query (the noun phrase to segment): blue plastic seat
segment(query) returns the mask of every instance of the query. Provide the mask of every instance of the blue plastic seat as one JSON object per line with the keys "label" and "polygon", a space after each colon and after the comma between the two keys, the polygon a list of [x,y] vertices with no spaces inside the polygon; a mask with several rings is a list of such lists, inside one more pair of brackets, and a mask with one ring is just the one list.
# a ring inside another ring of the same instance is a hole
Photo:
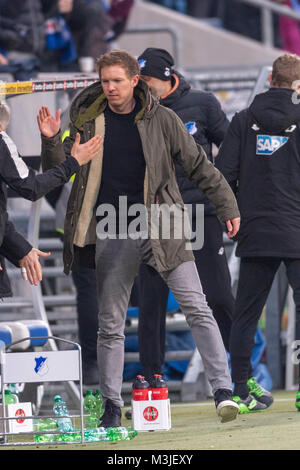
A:
{"label": "blue plastic seat", "polygon": [[0,344],[1,346],[4,342],[5,346],[6,346],[12,342],[12,334],[11,330],[8,326],[0,324]]}
{"label": "blue plastic seat", "polygon": [[22,341],[14,346],[10,349],[17,351],[24,351],[29,348],[33,347],[42,346],[46,344],[48,340],[49,333],[49,329],[47,323],[41,320],[25,320],[21,321],[9,322],[4,322],[0,323],[0,339],[6,346],[17,341]]}

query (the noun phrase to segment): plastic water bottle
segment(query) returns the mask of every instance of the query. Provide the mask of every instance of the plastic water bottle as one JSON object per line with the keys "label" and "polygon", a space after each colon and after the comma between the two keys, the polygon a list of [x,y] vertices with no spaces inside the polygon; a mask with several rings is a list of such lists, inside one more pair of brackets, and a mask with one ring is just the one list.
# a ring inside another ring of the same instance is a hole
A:
{"label": "plastic water bottle", "polygon": [[49,442],[55,442],[55,438],[53,434],[35,434],[34,437],[36,443]]}
{"label": "plastic water bottle", "polygon": [[58,426],[56,420],[52,418],[41,418],[43,419],[38,419],[34,420],[33,424],[34,428],[34,431],[41,432],[49,431],[53,431],[57,430],[58,432]]}
{"label": "plastic water bottle", "polygon": [[12,394],[10,389],[6,389],[4,392],[5,396],[4,395],[5,405],[6,405],[18,403],[18,399],[16,395]]}
{"label": "plastic water bottle", "polygon": [[45,442],[50,443],[55,443],[63,441],[61,435],[57,434],[52,434],[52,433],[50,434],[35,434],[34,437],[36,443],[41,443]]}
{"label": "plastic water bottle", "polygon": [[97,407],[96,412],[98,420],[101,418],[104,412],[103,405],[103,400],[101,392],[98,388],[95,393],[96,403],[97,401]]}
{"label": "plastic water bottle", "polygon": [[54,397],[54,403],[53,410],[55,414],[57,417],[57,424],[60,432],[64,433],[73,431],[73,427],[72,422],[69,416],[68,415],[68,411],[67,406],[63,399],[58,395]]}
{"label": "plastic water bottle", "polygon": [[85,420],[85,424],[86,428],[96,428],[98,423],[97,410],[97,402],[96,398],[93,394],[93,390],[88,390],[84,399],[84,409],[88,416],[86,416]]}
{"label": "plastic water bottle", "polygon": [[84,440],[88,442],[106,441],[109,440],[108,433],[107,429],[106,429],[103,427],[98,427],[100,428],[89,429],[89,431],[85,432],[84,435]]}
{"label": "plastic water bottle", "polygon": [[49,443],[58,442],[60,437],[59,434],[52,433],[48,434],[47,431],[58,431],[58,426],[56,420],[52,418],[41,418],[43,419],[38,419],[34,420],[33,425],[34,431],[44,433],[42,434],[35,434],[34,437],[36,443],[49,442]]}
{"label": "plastic water bottle", "polygon": [[131,427],[125,428],[127,427],[118,427],[114,428],[109,428],[107,431],[109,440],[111,441],[130,440],[137,436],[138,432],[132,428]]}
{"label": "plastic water bottle", "polygon": [[16,395],[17,401],[18,404],[19,400],[19,390],[16,384],[14,383],[10,384],[9,384],[8,388],[15,397]]}

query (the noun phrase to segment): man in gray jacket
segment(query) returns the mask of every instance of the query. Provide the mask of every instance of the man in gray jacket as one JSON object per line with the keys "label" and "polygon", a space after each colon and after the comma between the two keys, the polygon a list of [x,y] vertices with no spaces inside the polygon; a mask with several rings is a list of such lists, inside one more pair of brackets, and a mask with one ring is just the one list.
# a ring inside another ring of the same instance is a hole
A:
{"label": "man in gray jacket", "polygon": [[[121,425],[121,393],[124,357],[124,326],[131,289],[141,263],[149,264],[158,271],[174,294],[187,320],[204,363],[206,373],[214,394],[217,412],[223,422],[235,419],[239,411],[232,399],[232,389],[226,354],[218,327],[207,304],[196,269],[192,250],[188,238],[184,235],[178,236],[177,216],[185,212],[174,170],[174,162],[179,161],[189,175],[215,204],[218,216],[227,226],[230,237],[234,237],[239,228],[239,213],[234,195],[220,172],[209,162],[203,149],[195,143],[182,122],[174,112],[158,104],[152,97],[146,84],[139,79],[139,65],[135,58],[124,51],[112,51],[99,58],[98,67],[101,83],[97,82],[86,89],[74,100],[70,112],[70,138],[61,143],[59,114],[54,118],[45,106],[40,110],[39,120],[42,137],[42,161],[45,170],[65,159],[76,132],[81,133],[82,139],[88,139],[96,133],[104,138],[103,151],[88,165],[78,171],[70,195],[65,223],[64,260],[65,272],[82,267],[96,267],[99,310],[98,354],[100,387],[105,403],[105,411],[100,424],[105,427],[116,427]],[[138,220],[143,228],[138,235],[130,230],[138,224],[133,218],[137,207],[145,215]],[[169,219],[173,224],[169,234],[165,236],[163,224],[168,216],[168,209],[176,209]],[[124,222],[123,211],[124,196],[127,202],[129,217]],[[116,220],[114,225],[112,217],[104,218],[105,213],[115,214]]]}

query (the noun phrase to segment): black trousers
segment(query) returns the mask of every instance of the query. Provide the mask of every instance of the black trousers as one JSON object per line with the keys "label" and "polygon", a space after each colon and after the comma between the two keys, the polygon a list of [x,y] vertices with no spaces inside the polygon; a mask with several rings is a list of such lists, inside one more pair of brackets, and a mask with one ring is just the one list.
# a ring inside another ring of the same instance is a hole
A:
{"label": "black trousers", "polygon": [[300,339],[300,259],[267,257],[250,257],[248,258],[241,258],[240,272],[230,340],[230,351],[232,371],[232,379],[235,384],[245,384],[250,376],[249,371],[249,364],[254,344],[254,338],[258,322],[272,285],[276,273],[281,263],[285,263],[289,283],[293,290],[293,295],[296,308],[296,339]]}
{"label": "black trousers", "polygon": [[77,307],[78,329],[79,340],[82,350],[82,356],[83,368],[89,368],[94,367],[97,363],[97,342],[98,320],[98,306],[95,269],[82,268],[81,269],[72,271],[72,275],[77,294]]}
{"label": "black trousers", "polygon": [[[220,330],[225,347],[229,351],[229,339],[234,306],[234,299],[231,289],[231,281],[225,252],[223,246],[223,234],[222,227],[216,216],[206,216],[204,223],[204,245],[202,249],[194,251],[195,261],[201,282],[208,304],[212,310]],[[149,378],[155,373],[161,374],[165,356],[165,334],[166,314],[169,289],[157,272],[146,265],[142,265],[136,282],[139,300],[139,317],[138,332],[140,360],[144,376]]]}

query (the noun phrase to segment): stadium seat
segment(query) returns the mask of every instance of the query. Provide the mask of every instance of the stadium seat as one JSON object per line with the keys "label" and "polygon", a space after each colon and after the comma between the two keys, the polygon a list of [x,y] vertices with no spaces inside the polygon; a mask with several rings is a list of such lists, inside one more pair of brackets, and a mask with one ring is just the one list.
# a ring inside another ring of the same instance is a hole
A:
{"label": "stadium seat", "polygon": [[[29,336],[31,339],[30,343],[30,347],[40,347],[46,344],[48,340],[47,338],[49,335],[49,330],[48,326],[46,322],[41,320],[23,320],[22,323],[26,326],[27,326],[29,332]],[[39,338],[41,339],[36,339]]]}
{"label": "stadium seat", "polygon": [[[17,341],[27,338],[30,338],[11,347],[11,350],[16,351],[24,351],[32,347],[43,346],[48,341],[47,336],[49,336],[49,331],[47,323],[41,320],[25,320],[21,322],[13,321],[15,322],[0,322],[0,341],[4,342],[6,346]],[[38,337],[42,337],[41,339],[37,339]]]}
{"label": "stadium seat", "polygon": [[0,342],[4,343],[5,345],[6,346],[12,342],[12,332],[10,328],[5,324],[1,324],[0,322]]}

